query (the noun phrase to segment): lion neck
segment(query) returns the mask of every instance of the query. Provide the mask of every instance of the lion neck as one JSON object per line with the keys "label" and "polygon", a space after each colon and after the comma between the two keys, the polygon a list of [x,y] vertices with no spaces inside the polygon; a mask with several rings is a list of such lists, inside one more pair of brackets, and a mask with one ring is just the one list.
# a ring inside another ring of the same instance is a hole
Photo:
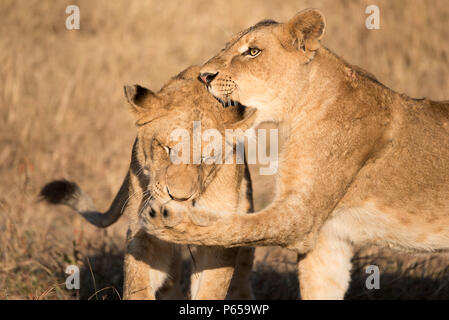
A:
{"label": "lion neck", "polygon": [[278,118],[276,120],[280,126],[290,127],[291,123],[298,117],[304,116],[301,110],[309,110],[312,108],[320,108],[322,111],[329,107],[337,104],[342,106],[349,105],[353,105],[359,101],[361,96],[366,98],[368,103],[374,108],[381,105],[389,104],[391,101],[375,100],[370,99],[374,93],[379,93],[378,96],[391,97],[394,92],[381,84],[369,73],[357,67],[351,65],[326,48],[322,46],[317,51],[313,60],[308,65],[301,65],[301,70],[298,75],[299,80],[296,89],[286,93],[281,102],[278,102],[279,109],[275,110]]}

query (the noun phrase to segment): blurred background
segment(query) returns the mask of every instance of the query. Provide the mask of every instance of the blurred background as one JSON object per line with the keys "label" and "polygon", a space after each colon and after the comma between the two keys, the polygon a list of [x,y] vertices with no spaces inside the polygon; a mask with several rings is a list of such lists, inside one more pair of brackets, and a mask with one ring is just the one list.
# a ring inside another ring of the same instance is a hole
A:
{"label": "blurred background", "polygon": [[[187,0],[149,1],[1,0],[0,8],[0,299],[118,299],[122,292],[122,265],[126,226],[126,218],[106,230],[96,229],[65,207],[50,207],[37,201],[38,190],[51,179],[66,178],[78,182],[95,200],[99,209],[105,210],[117,191],[129,165],[131,147],[135,134],[133,119],[129,115],[123,95],[123,85],[138,83],[157,91],[168,78],[192,64],[201,64],[220,50],[231,35],[265,18],[286,21],[303,8],[316,7],[323,11],[328,23],[324,44],[346,60],[374,73],[381,82],[395,90],[416,97],[428,97],[435,100],[449,99],[449,4],[447,0],[399,0],[391,1],[319,0],[235,1]],[[354,299],[449,299],[449,256],[445,254],[408,254],[374,248],[359,248],[354,263],[352,282],[346,298]],[[252,283],[257,299],[295,299],[298,295],[295,254],[279,248],[257,248]],[[268,204],[272,198],[273,177],[257,177],[258,170],[253,170],[256,206],[260,208]],[[81,290],[74,292],[65,289],[65,269],[70,263],[81,267]],[[368,30],[365,26],[365,8],[372,3],[380,7],[380,30]],[[381,273],[380,290],[365,289],[366,265],[377,264]],[[79,5],[81,20],[80,30],[67,30],[65,8],[72,4]],[[184,269],[190,268],[187,254]]]}

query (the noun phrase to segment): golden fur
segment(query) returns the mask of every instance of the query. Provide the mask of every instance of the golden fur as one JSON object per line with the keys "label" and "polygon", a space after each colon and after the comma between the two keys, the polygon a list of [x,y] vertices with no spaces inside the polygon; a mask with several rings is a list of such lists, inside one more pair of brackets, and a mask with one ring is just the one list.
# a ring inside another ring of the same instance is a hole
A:
{"label": "golden fur", "polygon": [[[178,142],[170,140],[170,133],[177,128],[187,129],[191,133],[193,121],[200,120],[203,130],[210,128],[219,129],[222,133],[225,128],[245,127],[252,116],[243,117],[243,111],[235,108],[226,110],[209,94],[197,79],[199,67],[191,67],[168,82],[157,94],[139,86],[125,86],[125,92],[137,120],[137,137],[133,147],[130,169],[109,211],[104,214],[97,211],[90,198],[74,183],[66,181],[53,182],[44,187],[41,193],[43,197],[51,203],[68,205],[80,213],[90,222],[99,227],[107,227],[125,213],[129,220],[124,270],[125,278],[123,295],[125,299],[155,299],[157,290],[162,298],[182,298],[179,283],[181,262],[179,246],[155,238],[142,230],[142,220],[150,219],[153,214],[150,205],[162,204],[171,200],[185,203],[194,201],[196,206],[213,210],[223,209],[228,212],[245,214],[252,211],[252,194],[248,167],[243,164],[220,165],[214,164],[172,164],[167,149]],[[253,248],[237,248],[203,247],[199,246],[192,252],[194,264],[191,280],[191,299],[224,299],[228,293],[232,298],[243,299],[253,298],[248,279],[252,266]],[[165,215],[167,222],[172,217]],[[203,142],[203,149],[208,145]]]}
{"label": "golden fur", "polygon": [[[302,297],[307,299],[324,298],[343,298],[349,283],[353,245],[372,244],[386,245],[407,250],[437,251],[449,249],[449,103],[413,99],[397,93],[381,84],[370,74],[345,62],[320,44],[325,28],[324,16],[318,10],[310,9],[301,12],[286,23],[263,22],[237,35],[225,48],[202,67],[201,76],[214,75],[208,87],[210,92],[225,103],[239,101],[242,105],[258,107],[256,125],[262,121],[276,121],[287,138],[281,153],[276,197],[272,204],[255,214],[218,217],[212,213],[168,203],[162,210],[176,212],[181,216],[188,216],[175,226],[166,229],[163,219],[154,219],[145,230],[165,240],[186,244],[217,245],[227,247],[246,245],[280,245],[297,251],[299,255],[299,275]],[[248,55],[248,47],[262,50],[254,57]],[[196,223],[198,215],[203,222],[208,215],[209,224]]]}

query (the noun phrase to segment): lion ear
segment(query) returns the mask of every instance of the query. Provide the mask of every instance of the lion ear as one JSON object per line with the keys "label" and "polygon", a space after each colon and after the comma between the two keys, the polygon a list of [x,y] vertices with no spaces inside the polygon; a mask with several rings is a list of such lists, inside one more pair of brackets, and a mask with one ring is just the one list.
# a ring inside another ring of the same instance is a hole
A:
{"label": "lion ear", "polygon": [[136,125],[143,123],[148,122],[153,118],[157,117],[155,111],[161,109],[159,108],[158,97],[152,91],[146,88],[139,85],[128,85],[124,87],[125,95],[137,119]]}
{"label": "lion ear", "polygon": [[290,43],[295,49],[305,52],[309,59],[312,59],[315,51],[320,47],[320,41],[323,37],[325,32],[326,24],[325,18],[322,12],[316,9],[306,9],[298,13],[290,20],[285,25],[285,30]]}
{"label": "lion ear", "polygon": [[146,88],[139,85],[125,85],[124,88],[125,95],[128,101],[132,108],[136,112],[140,112],[144,109],[149,109],[151,102],[155,95],[152,91]]}

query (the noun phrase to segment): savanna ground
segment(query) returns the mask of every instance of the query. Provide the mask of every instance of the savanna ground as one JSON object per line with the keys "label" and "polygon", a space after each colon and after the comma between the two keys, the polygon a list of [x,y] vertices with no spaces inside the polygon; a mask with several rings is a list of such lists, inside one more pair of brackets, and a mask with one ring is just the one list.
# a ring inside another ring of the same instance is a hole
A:
{"label": "savanna ground", "polygon": [[[78,215],[63,207],[50,207],[37,201],[38,189],[49,180],[62,177],[75,180],[92,195],[100,209],[106,209],[117,190],[128,167],[134,132],[132,117],[128,116],[122,88],[125,83],[138,83],[156,90],[170,77],[189,65],[202,63],[221,49],[230,35],[264,18],[284,21],[305,7],[317,7],[326,14],[328,26],[324,43],[345,59],[374,73],[380,81],[398,91],[417,97],[427,97],[438,100],[449,99],[449,43],[447,33],[449,25],[448,0],[342,1],[240,1],[97,1],[27,1],[1,0],[0,6],[0,299],[117,299],[121,294],[123,249],[126,226],[125,218],[105,231],[89,225]],[[362,248],[354,259],[353,278],[347,299],[443,299],[449,297],[449,258],[447,254],[403,254],[386,249]],[[252,281],[257,299],[295,299],[298,293],[296,273],[296,256],[291,252],[277,248],[258,248]],[[266,205],[271,200],[272,178],[254,176],[257,208]],[[70,263],[81,267],[81,291],[66,291],[64,270]],[[76,3],[81,9],[81,29],[70,31],[65,28],[65,7]],[[376,3],[381,9],[381,30],[366,30],[365,25],[365,7]],[[365,268],[371,264],[378,265],[381,273],[380,290],[367,290],[364,285],[366,277]],[[186,254],[185,269],[189,260]]]}

